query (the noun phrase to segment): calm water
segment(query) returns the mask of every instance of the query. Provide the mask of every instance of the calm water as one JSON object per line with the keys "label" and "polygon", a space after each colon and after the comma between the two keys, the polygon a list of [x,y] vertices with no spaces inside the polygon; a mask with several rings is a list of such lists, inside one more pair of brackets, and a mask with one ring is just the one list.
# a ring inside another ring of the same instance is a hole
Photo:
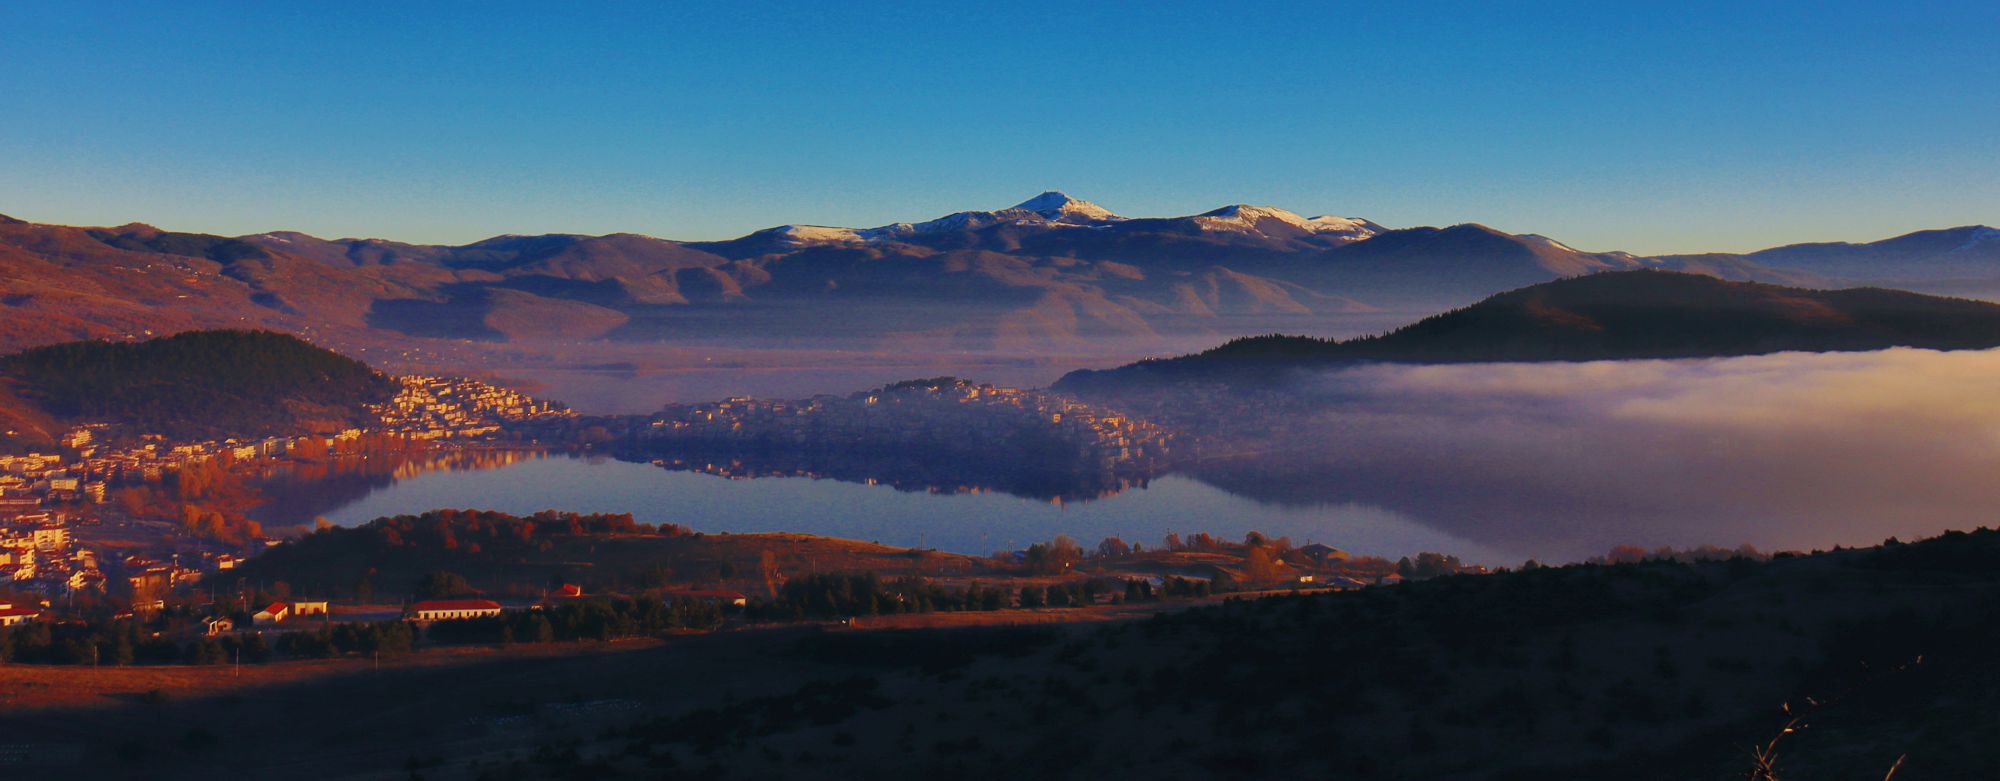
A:
{"label": "calm water", "polygon": [[326,503],[317,480],[275,485],[277,511],[261,513],[268,522],[305,523],[318,514],[339,525],[354,525],[379,517],[439,508],[490,509],[520,514],[549,509],[583,512],[630,512],[642,521],[679,523],[704,532],[800,532],[975,554],[1022,547],[1066,533],[1090,546],[1108,535],[1153,545],[1171,531],[1185,535],[1200,531],[1238,539],[1251,529],[1303,543],[1317,540],[1363,554],[1400,555],[1421,550],[1447,551],[1479,561],[1510,562],[1518,556],[1412,522],[1385,511],[1357,505],[1295,506],[1261,503],[1186,477],[1169,476],[1106,499],[1058,504],[1002,494],[932,494],[825,479],[795,478],[732,479],[607,458],[554,455],[488,460],[481,468],[403,469],[396,476],[382,476],[364,492],[348,489]]}

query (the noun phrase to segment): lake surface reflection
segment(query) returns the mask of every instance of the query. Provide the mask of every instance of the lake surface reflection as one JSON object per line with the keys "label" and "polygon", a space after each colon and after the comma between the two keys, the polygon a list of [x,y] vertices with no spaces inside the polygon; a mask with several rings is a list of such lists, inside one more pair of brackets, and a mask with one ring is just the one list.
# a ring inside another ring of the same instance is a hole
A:
{"label": "lake surface reflection", "polygon": [[1186,477],[1168,476],[1108,498],[1085,502],[1040,501],[1001,493],[931,493],[836,480],[789,477],[734,479],[607,458],[517,453],[477,462],[441,459],[429,470],[408,463],[382,474],[339,482],[337,494],[327,495],[316,480],[276,480],[265,487],[274,500],[256,513],[268,524],[300,524],[320,515],[341,526],[437,508],[490,509],[519,514],[549,509],[583,512],[631,512],[642,521],[679,523],[704,532],[800,532],[975,554],[1018,548],[1065,533],[1091,546],[1107,535],[1155,545],[1168,533],[1207,532],[1236,539],[1252,529],[1296,542],[1320,541],[1358,553],[1397,556],[1421,550],[1448,551],[1476,561],[1513,562],[1518,555],[1461,538],[1365,505],[1264,504]]}

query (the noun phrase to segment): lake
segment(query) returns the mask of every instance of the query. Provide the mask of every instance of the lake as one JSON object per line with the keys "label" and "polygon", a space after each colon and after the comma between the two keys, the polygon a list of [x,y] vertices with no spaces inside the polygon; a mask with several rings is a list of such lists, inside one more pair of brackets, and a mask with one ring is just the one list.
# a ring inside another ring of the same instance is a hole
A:
{"label": "lake", "polygon": [[522,514],[548,509],[581,512],[630,512],[641,521],[678,523],[703,532],[798,532],[971,554],[1017,549],[1064,533],[1090,546],[1110,535],[1153,546],[1171,531],[1185,535],[1203,531],[1237,540],[1250,531],[1330,544],[1360,554],[1401,555],[1422,550],[1445,551],[1481,561],[1510,561],[1514,554],[1438,531],[1387,512],[1361,506],[1303,506],[1258,502],[1186,477],[1170,475],[1111,497],[1083,502],[1042,501],[994,492],[949,494],[899,490],[887,486],[798,477],[734,479],[609,458],[566,455],[512,454],[507,458],[488,457],[477,464],[439,462],[430,468],[403,466],[357,490],[351,482],[335,496],[325,496],[325,479],[278,481],[265,488],[274,500],[255,514],[266,523],[299,524],[318,516],[340,525],[356,525],[375,518],[441,508],[486,509]]}
{"label": "lake", "polygon": [[1806,550],[1920,537],[1992,523],[2000,488],[2000,351],[1947,353],[1903,349],[1864,353],[1608,363],[1370,367],[1328,373],[1301,383],[1315,411],[1291,421],[1282,459],[1208,466],[1095,500],[1057,503],[998,493],[947,494],[803,477],[733,479],[605,458],[479,453],[354,473],[275,481],[258,519],[276,525],[308,523],[319,514],[340,525],[443,507],[527,513],[546,509],[632,513],[646,522],[674,522],[707,532],[793,531],[976,554],[1021,547],[1065,533],[1089,547],[1107,535],[1155,545],[1169,532],[1239,538],[1250,530],[1392,558],[1429,549],[1492,565],[1581,560],[1622,544]]}

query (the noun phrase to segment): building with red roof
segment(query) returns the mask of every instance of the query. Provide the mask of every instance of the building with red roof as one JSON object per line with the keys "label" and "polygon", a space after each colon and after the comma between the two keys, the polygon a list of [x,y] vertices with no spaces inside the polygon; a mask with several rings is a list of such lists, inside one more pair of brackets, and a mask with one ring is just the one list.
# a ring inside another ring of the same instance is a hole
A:
{"label": "building with red roof", "polygon": [[275,602],[251,615],[254,625],[266,625],[279,623],[285,620],[290,614],[290,606],[284,602]]}
{"label": "building with red roof", "polygon": [[34,619],[40,615],[41,611],[37,609],[25,607],[16,607],[9,603],[0,603],[0,627],[14,626]]}

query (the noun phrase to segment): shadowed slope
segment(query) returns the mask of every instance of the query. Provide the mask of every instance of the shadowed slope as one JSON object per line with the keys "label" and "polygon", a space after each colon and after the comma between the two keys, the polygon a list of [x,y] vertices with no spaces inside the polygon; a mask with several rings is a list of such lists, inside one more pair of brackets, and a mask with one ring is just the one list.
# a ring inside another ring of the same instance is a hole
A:
{"label": "shadowed slope", "polygon": [[1239,339],[1200,354],[1138,363],[1112,370],[1074,372],[1056,384],[1062,390],[1104,390],[1122,385],[1185,380],[1224,380],[1273,371],[1345,362],[1376,361],[1425,363],[1551,361],[1736,356],[1788,351],[1861,351],[1903,346],[1938,349],[1981,349],[2000,346],[2000,305],[1874,288],[1823,291],[1724,280],[1677,272],[1637,271],[1570,278],[1503,293],[1466,308],[1437,315],[1385,335],[1342,341],[1278,335]]}

